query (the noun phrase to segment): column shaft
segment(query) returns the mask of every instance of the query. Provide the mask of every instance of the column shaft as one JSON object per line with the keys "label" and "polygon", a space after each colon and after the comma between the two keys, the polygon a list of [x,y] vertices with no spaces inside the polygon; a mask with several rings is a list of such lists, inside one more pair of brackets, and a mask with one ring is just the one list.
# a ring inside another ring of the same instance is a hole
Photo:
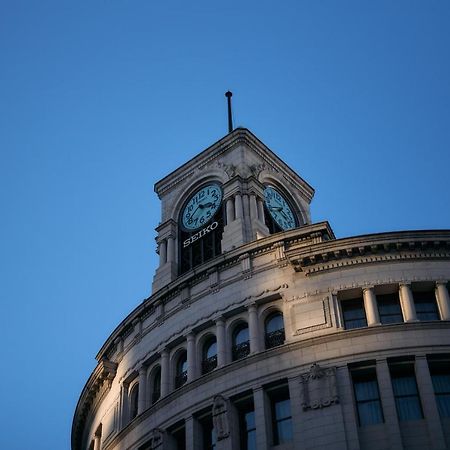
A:
{"label": "column shaft", "polygon": [[190,333],[187,337],[187,381],[189,382],[194,380],[196,376],[196,366],[195,343],[195,338],[194,334]]}
{"label": "column shaft", "polygon": [[220,367],[226,364],[226,351],[225,328],[225,323],[223,319],[219,318],[216,322],[216,328],[217,350],[217,366]]}
{"label": "column shaft", "polygon": [[235,218],[238,219],[239,219],[243,217],[243,209],[242,198],[240,193],[237,193],[235,196]]}
{"label": "column shaft", "polygon": [[368,326],[380,325],[379,313],[378,312],[375,294],[373,288],[363,288],[364,305],[367,318]]}
{"label": "column shaft", "polygon": [[256,304],[252,304],[248,306],[249,326],[250,348],[250,352],[253,353],[260,351],[259,332],[257,312]]}
{"label": "column shaft", "polygon": [[139,371],[139,380],[138,403],[138,414],[141,414],[147,407],[147,368],[145,367],[141,367]]}
{"label": "column shaft", "polygon": [[438,304],[441,317],[442,320],[450,320],[450,298],[448,290],[445,282],[436,282],[436,296]]}
{"label": "column shaft", "polygon": [[227,224],[231,223],[235,218],[235,208],[234,203],[232,198],[228,198],[226,201],[226,220]]}
{"label": "column shaft", "polygon": [[262,388],[258,388],[253,390],[253,395],[255,414],[256,438],[256,449],[269,449],[269,442],[267,429],[266,400],[266,394]]}
{"label": "column shaft", "polygon": [[258,198],[257,200],[258,218],[258,219],[264,223],[265,222],[264,217],[264,205],[263,200],[262,200]]}
{"label": "column shaft", "polygon": [[170,236],[167,241],[167,262],[173,262],[175,259],[175,251],[174,253],[175,245],[175,240],[173,236]]}
{"label": "column shaft", "polygon": [[389,446],[392,450],[403,449],[400,429],[397,414],[395,402],[389,370],[387,362],[385,358],[376,360],[376,370],[380,393],[380,397],[382,405],[383,413],[386,425],[387,437],[389,440]]}
{"label": "column shaft", "polygon": [[167,261],[167,253],[166,240],[162,240],[159,244],[159,250],[160,262],[160,266],[164,265]]}
{"label": "column shaft", "polygon": [[400,296],[401,306],[405,322],[417,321],[416,311],[415,308],[414,301],[411,289],[408,284],[400,284]]}
{"label": "column shaft", "polygon": [[163,350],[161,353],[161,397],[168,395],[169,391],[170,381],[169,358],[169,354],[167,350]]}
{"label": "column shaft", "polygon": [[428,366],[427,360],[425,356],[416,356],[415,370],[416,374],[416,379],[423,409],[424,416],[426,420],[430,438],[430,448],[438,450],[447,448],[445,443],[445,439],[435,397],[432,381]]}
{"label": "column shaft", "polygon": [[257,220],[258,218],[257,201],[256,196],[255,194],[251,194],[250,197],[250,214],[251,220]]}

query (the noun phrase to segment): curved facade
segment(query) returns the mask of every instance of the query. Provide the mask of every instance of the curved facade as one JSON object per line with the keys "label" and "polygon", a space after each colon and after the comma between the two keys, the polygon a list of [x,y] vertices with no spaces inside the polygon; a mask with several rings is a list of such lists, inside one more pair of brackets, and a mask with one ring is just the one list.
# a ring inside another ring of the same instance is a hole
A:
{"label": "curved facade", "polygon": [[[450,448],[450,302],[448,284],[450,277],[450,234],[448,230],[397,232],[336,239],[328,223],[311,223],[309,205],[315,191],[246,129],[237,129],[156,184],[155,189],[162,202],[162,218],[157,239],[160,264],[153,281],[153,294],[119,324],[97,355],[98,365],[85,386],[75,412],[72,433],[72,450],[255,449],[441,449]],[[219,205],[215,203],[214,189],[220,189]]]}

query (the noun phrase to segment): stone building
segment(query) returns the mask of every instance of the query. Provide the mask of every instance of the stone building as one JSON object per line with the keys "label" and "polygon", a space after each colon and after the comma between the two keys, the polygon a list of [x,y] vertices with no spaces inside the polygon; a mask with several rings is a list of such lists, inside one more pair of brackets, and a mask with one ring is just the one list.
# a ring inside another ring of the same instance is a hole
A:
{"label": "stone building", "polygon": [[81,394],[73,419],[72,450],[130,450],[347,449],[450,449],[450,303],[448,287],[450,276],[450,232],[446,230],[392,232],[336,239],[328,222],[312,223],[309,206],[315,190],[246,129],[238,128],[155,184],[155,190],[161,201],[161,224],[156,228],[159,259],[151,296],[125,318],[106,341],[97,356],[98,363]]}

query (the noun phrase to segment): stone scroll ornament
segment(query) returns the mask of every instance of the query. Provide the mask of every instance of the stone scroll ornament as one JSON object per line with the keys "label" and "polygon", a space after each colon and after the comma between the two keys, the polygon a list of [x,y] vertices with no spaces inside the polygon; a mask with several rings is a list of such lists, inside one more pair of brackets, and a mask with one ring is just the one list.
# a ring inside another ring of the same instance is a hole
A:
{"label": "stone scroll ornament", "polygon": [[226,399],[220,395],[215,395],[213,402],[212,412],[213,420],[213,425],[216,432],[217,440],[222,440],[228,438],[230,434],[228,404]]}
{"label": "stone scroll ornament", "polygon": [[149,450],[162,450],[163,446],[164,436],[164,434],[162,430],[158,428],[157,428],[152,431],[151,443],[150,444]]}
{"label": "stone scroll ornament", "polygon": [[339,398],[337,390],[336,373],[336,367],[326,368],[322,368],[316,363],[314,363],[308,372],[301,375],[300,379],[301,387],[301,405],[303,410],[324,408],[339,403]]}

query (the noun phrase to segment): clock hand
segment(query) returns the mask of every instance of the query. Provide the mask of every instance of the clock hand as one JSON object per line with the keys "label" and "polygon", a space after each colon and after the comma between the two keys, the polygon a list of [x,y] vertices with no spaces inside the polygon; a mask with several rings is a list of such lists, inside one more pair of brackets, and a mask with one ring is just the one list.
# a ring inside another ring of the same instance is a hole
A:
{"label": "clock hand", "polygon": [[277,207],[269,206],[270,211],[271,210],[278,211],[282,211],[283,208],[281,207]]}

